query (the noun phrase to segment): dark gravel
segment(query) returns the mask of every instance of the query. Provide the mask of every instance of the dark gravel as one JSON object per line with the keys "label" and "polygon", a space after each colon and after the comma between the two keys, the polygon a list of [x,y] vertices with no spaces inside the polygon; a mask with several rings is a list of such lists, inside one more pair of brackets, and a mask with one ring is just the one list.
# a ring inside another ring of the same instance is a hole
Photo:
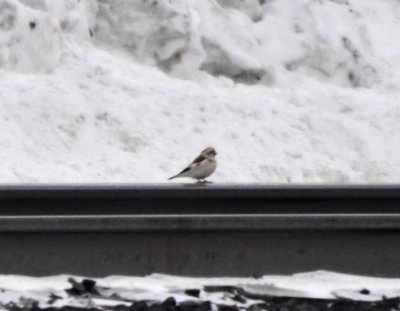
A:
{"label": "dark gravel", "polygon": [[[2,306],[1,310],[13,311],[109,311],[214,311],[320,311],[400,311],[400,297],[387,299],[383,297],[382,300],[370,302],[345,299],[318,299],[294,297],[274,296],[250,293],[240,287],[228,286],[207,286],[201,289],[187,289],[184,293],[188,296],[188,300],[178,303],[174,297],[170,297],[163,301],[128,301],[116,296],[111,298],[117,301],[116,306],[99,306],[92,308],[65,306],[58,308],[54,307],[40,308],[38,302],[31,299],[27,299],[23,302],[11,303]],[[83,297],[104,298],[111,299],[108,297],[102,297],[99,288],[96,287],[95,281],[88,279],[78,282],[70,278],[71,288],[66,290],[69,296]],[[194,300],[190,297],[200,297],[201,291],[225,294],[230,298],[230,302],[226,304],[214,304],[209,301]],[[50,305],[61,298],[51,293],[48,301]],[[246,308],[240,305],[251,300],[256,300],[259,302],[251,304]],[[359,292],[367,296],[370,293],[368,289],[364,289]]]}

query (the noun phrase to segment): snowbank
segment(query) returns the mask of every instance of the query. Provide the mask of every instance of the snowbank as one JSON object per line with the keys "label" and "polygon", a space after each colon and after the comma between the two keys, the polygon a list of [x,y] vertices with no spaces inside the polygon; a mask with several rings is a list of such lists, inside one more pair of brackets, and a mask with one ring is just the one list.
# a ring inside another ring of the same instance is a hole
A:
{"label": "snowbank", "polygon": [[395,0],[312,1],[308,0],[243,1],[205,0],[177,1],[75,0],[0,0],[0,118],[1,122],[0,151],[2,183],[41,182],[162,182],[185,167],[201,150],[210,145],[217,149],[218,169],[211,179],[216,182],[340,182],[398,182],[400,174],[399,150],[400,112],[398,101],[400,93],[400,52],[398,38],[400,31],[400,3]]}
{"label": "snowbank", "polygon": [[31,9],[14,0],[0,0],[0,68],[2,68],[24,72],[46,72],[52,70],[57,64],[60,57],[62,46],[62,37],[58,22],[49,14],[39,11]]}
{"label": "snowbank", "polygon": [[[274,76],[282,80],[281,71],[299,73],[298,78],[311,76],[338,85],[355,87],[364,86],[368,87],[381,82],[381,75],[390,74],[390,64],[400,57],[396,51],[399,10],[397,2],[392,0],[382,2],[372,1],[315,1],[303,0],[294,2],[289,0],[271,1],[177,1],[157,0],[153,1],[105,0],[101,2],[95,34],[99,41],[121,46],[141,62],[156,65],[164,71],[180,74],[183,70],[185,79],[200,69],[216,76],[226,76],[236,81],[251,83],[271,83]],[[388,32],[382,30],[388,26],[393,29]]]}

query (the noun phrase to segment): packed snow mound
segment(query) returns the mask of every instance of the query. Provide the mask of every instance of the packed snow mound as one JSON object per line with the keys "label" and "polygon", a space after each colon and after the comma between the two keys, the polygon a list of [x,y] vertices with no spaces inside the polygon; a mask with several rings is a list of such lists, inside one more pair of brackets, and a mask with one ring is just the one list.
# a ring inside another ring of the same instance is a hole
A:
{"label": "packed snow mound", "polygon": [[62,37],[58,21],[47,13],[41,11],[33,10],[23,5],[19,2],[15,0],[0,0],[0,68],[25,72],[46,72],[52,70],[57,64],[61,54],[62,48]]}
{"label": "packed snow mound", "polygon": [[[317,1],[301,0],[259,1],[251,0],[243,1],[207,0],[179,1],[157,0],[138,1],[120,0],[103,0],[100,4],[100,11],[97,17],[95,35],[99,41],[114,45],[120,45],[141,62],[154,65],[178,77],[196,76],[196,71],[204,71],[216,76],[226,76],[238,82],[271,84],[276,79],[283,79],[286,73],[296,73],[295,77],[310,76],[335,84],[354,87],[371,86],[380,82],[383,76],[392,70],[388,64],[385,51],[390,50],[395,53],[397,42],[396,33],[400,32],[398,2],[391,0],[380,2],[381,8],[376,7],[377,2],[357,0],[351,1]],[[391,25],[394,32],[386,33],[376,32],[380,25]]]}
{"label": "packed snow mound", "polygon": [[[288,75],[295,79],[311,77],[341,86],[368,87],[381,83],[387,75],[394,81],[392,62],[398,62],[396,34],[400,31],[400,14],[397,0],[384,0],[377,8],[374,1],[334,1],[330,0],[316,1],[303,0],[257,1],[194,0],[190,1],[148,0],[141,1],[119,0],[89,0],[85,1],[67,0],[58,1],[38,0],[2,0],[0,6],[0,28],[3,33],[1,47],[1,68],[35,72],[52,69],[56,66],[61,52],[62,34],[72,34],[88,40],[93,36],[99,44],[122,48],[138,62],[154,66],[175,77],[188,79],[201,76],[203,72],[216,76],[225,76],[237,82],[252,84],[270,84],[284,80]],[[376,30],[387,25],[392,30],[386,33]],[[45,46],[46,53],[39,52]]]}
{"label": "packed snow mound", "polygon": [[88,40],[93,34],[92,30],[95,24],[95,20],[98,12],[98,5],[96,0],[87,0],[83,1],[69,0],[56,1],[46,0],[19,0],[24,4],[36,10],[44,11],[48,13],[57,20],[59,27],[64,34],[71,34]]}
{"label": "packed snow mound", "polygon": [[211,178],[214,182],[282,183],[331,182],[341,183],[364,182],[400,182],[399,134],[400,130],[400,53],[398,35],[400,31],[400,2],[396,0],[297,0],[189,0],[137,0],[0,0],[0,117],[2,134],[0,138],[1,182],[166,182],[167,178],[179,172],[205,148],[212,145],[217,151],[218,168]]}
{"label": "packed snow mound", "polygon": [[214,1],[190,1],[180,0],[172,2],[167,0],[144,1],[114,0],[101,1],[95,29],[95,37],[100,41],[114,46],[120,45],[140,62],[156,66],[166,72],[181,78],[196,76],[196,72],[202,70],[215,75],[225,75],[236,80],[241,79],[247,81],[255,79],[260,80],[265,71],[264,65],[254,57],[258,43],[252,33],[246,30],[249,23],[241,18],[235,19],[229,15]]}

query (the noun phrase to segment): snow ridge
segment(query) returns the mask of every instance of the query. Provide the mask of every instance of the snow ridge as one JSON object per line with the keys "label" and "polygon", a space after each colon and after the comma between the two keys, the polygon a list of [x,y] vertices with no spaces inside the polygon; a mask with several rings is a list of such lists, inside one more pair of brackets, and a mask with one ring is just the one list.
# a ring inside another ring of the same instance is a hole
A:
{"label": "snow ridge", "polygon": [[400,169],[398,132],[400,122],[399,94],[400,52],[398,40],[400,29],[400,3],[396,0],[299,0],[228,1],[222,0],[148,0],[140,1],[118,0],[0,0],[0,118],[1,122],[0,151],[2,183],[79,182],[163,182],[175,172],[181,170],[205,147],[212,146],[218,151],[218,169],[211,179],[215,182],[284,183],[390,183],[399,181]]}

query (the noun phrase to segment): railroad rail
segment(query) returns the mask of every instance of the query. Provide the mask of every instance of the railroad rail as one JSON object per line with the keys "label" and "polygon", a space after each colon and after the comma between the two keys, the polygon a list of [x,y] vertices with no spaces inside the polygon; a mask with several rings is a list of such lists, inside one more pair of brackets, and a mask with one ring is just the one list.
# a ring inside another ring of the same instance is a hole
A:
{"label": "railroad rail", "polygon": [[104,276],[113,274],[145,275],[153,272],[197,276],[259,276],[265,274],[286,274],[321,269],[352,273],[400,278],[400,185],[361,185],[345,186],[323,185],[187,185],[173,184],[169,185],[62,185],[4,186],[0,188],[0,274],[47,275],[65,273],[93,276]]}

